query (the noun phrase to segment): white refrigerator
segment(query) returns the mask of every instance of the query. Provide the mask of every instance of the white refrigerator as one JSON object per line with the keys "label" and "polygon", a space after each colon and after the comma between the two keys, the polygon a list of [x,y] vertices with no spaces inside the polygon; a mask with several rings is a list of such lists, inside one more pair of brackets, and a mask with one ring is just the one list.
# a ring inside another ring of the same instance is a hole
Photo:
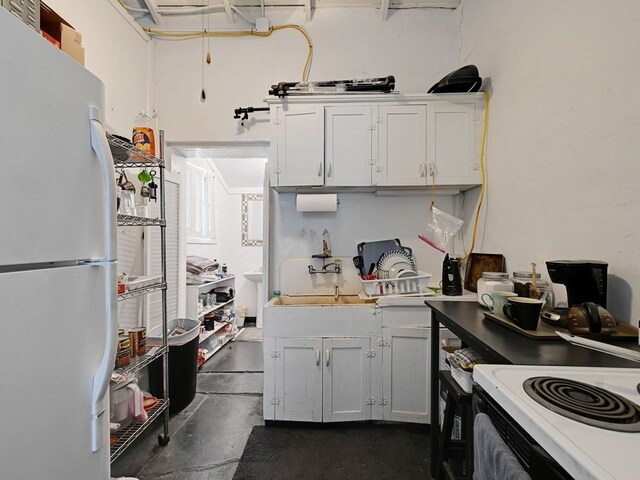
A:
{"label": "white refrigerator", "polygon": [[104,88],[99,79],[0,7],[0,429],[0,478],[27,480],[101,480],[109,478],[109,415],[108,386],[114,363],[117,329],[116,254],[116,206],[113,162],[102,124]]}

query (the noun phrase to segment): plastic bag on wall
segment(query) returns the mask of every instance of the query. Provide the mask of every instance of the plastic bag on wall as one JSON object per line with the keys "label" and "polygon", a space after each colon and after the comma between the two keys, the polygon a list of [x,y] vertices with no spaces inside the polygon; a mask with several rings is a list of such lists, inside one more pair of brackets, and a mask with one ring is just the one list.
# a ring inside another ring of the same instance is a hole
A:
{"label": "plastic bag on wall", "polygon": [[426,226],[418,236],[423,241],[429,245],[445,254],[445,249],[450,240],[457,234],[464,222],[464,221],[445,212],[432,205],[428,217],[428,222]]}

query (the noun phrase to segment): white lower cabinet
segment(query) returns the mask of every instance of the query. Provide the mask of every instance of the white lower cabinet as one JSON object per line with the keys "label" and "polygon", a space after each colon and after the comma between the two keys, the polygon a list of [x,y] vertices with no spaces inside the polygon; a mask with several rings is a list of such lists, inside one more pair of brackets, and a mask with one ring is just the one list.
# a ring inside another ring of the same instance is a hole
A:
{"label": "white lower cabinet", "polygon": [[275,338],[275,349],[270,356],[275,359],[275,386],[271,403],[274,407],[274,420],[329,422],[366,420],[371,418],[371,385],[370,338]]}
{"label": "white lower cabinet", "polygon": [[371,419],[371,361],[370,338],[329,338],[323,340],[323,382],[322,396],[323,400],[323,422],[329,422],[366,420]]}
{"label": "white lower cabinet", "polygon": [[[430,309],[424,306],[357,308],[337,314],[338,306],[329,320],[324,310],[318,308],[318,318],[301,318],[296,307],[291,307],[292,312],[266,308],[264,343],[264,420],[324,422],[379,420],[419,423],[430,423]],[[440,338],[447,338],[450,334],[442,328]]]}
{"label": "white lower cabinet", "polygon": [[383,346],[382,361],[383,365],[382,380],[383,402],[383,420],[422,423],[429,423],[429,413],[430,371],[429,367],[430,335],[430,328],[416,327],[382,327]]}
{"label": "white lower cabinet", "polygon": [[322,370],[321,355],[323,343],[321,338],[277,338],[272,356],[275,360],[275,386],[274,395],[271,403],[275,405],[275,420],[308,421],[322,422]]}

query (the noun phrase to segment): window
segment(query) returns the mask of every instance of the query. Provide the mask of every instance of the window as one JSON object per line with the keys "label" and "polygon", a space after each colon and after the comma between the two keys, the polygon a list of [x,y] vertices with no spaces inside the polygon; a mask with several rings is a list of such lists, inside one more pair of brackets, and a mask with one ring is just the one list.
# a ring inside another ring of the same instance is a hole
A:
{"label": "window", "polygon": [[188,243],[215,243],[214,188],[214,176],[212,171],[206,168],[187,162],[186,189],[186,222]]}

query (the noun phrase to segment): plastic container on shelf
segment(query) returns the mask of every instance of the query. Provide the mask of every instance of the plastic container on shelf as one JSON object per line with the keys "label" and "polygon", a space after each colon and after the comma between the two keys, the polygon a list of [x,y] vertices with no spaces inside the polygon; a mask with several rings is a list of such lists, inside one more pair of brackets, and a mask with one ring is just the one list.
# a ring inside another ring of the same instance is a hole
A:
{"label": "plastic container on shelf", "polygon": [[235,311],[236,315],[236,323],[237,327],[243,327],[244,325],[246,315],[247,311],[247,307],[245,306],[237,306]]}
{"label": "plastic container on shelf", "polygon": [[155,138],[152,119],[143,112],[142,110],[134,120],[134,125],[132,133],[132,144],[137,148],[150,154],[155,156]]}
{"label": "plastic container on shelf", "polygon": [[[188,406],[193,400],[196,393],[200,324],[198,320],[186,318],[172,320],[168,322],[169,368],[168,380],[170,405],[169,409],[171,413],[178,413]],[[149,365],[149,385],[152,395],[162,399],[163,384],[162,359],[158,358]],[[147,336],[147,345],[152,346],[162,345],[162,324],[150,330]],[[176,331],[183,332],[171,335]]]}
{"label": "plastic container on shelf", "polygon": [[125,428],[130,425],[133,419],[133,411],[132,392],[128,387],[127,389],[128,382],[123,382],[118,384],[110,389],[110,422],[112,423],[119,424],[119,429]]}

